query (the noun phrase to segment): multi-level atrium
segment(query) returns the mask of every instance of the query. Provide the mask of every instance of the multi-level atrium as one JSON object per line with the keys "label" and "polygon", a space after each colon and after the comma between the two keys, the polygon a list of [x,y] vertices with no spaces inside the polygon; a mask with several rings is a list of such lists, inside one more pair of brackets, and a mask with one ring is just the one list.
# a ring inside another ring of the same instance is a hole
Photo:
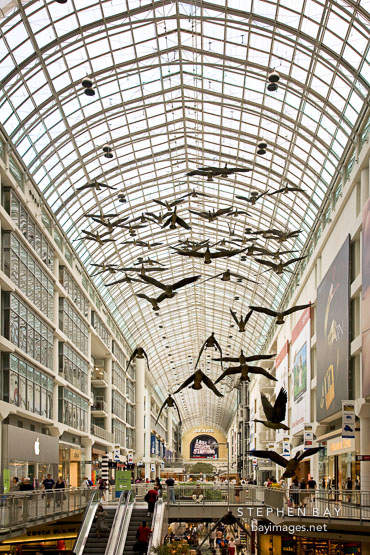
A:
{"label": "multi-level atrium", "polygon": [[[314,314],[316,289],[336,255],[352,225],[334,218],[339,204],[349,215],[352,205],[342,194],[355,178],[350,174],[368,147],[369,109],[369,0],[232,0],[203,2],[167,0],[0,0],[0,111],[4,137],[20,169],[41,195],[42,211],[57,228],[74,261],[74,274],[78,283],[83,268],[123,335],[127,357],[138,346],[144,347],[149,359],[148,377],[159,405],[192,374],[202,344],[213,331],[225,356],[238,357],[241,349],[248,355],[280,351],[301,313],[291,316],[288,327],[279,328],[271,316],[254,310],[242,334],[230,314],[247,315],[250,305],[279,311],[312,302]],[[175,396],[181,413],[183,433],[196,428],[218,429],[227,437],[240,403],[239,376],[229,376],[217,385],[224,397],[218,397],[205,385],[201,391],[185,388]],[[174,298],[164,298],[157,311],[140,293],[154,299],[164,292],[139,277],[140,264],[160,269],[146,274],[168,285],[189,276],[201,276],[196,282],[178,290]],[[274,258],[256,252],[245,251],[204,264],[204,258],[179,254],[175,251],[241,249],[253,246],[276,254]],[[204,349],[199,366],[214,382],[222,371],[215,350]],[[249,169],[229,175],[186,175],[202,166]],[[169,203],[181,199],[175,212],[191,229],[161,225],[175,210]],[[358,193],[351,184],[357,218],[368,194]],[[198,213],[230,207],[230,212],[212,219]],[[261,260],[280,262],[297,259],[279,272]],[[271,382],[259,382],[252,376],[252,384],[272,395]],[[331,254],[317,268],[327,241]],[[227,281],[220,279],[226,270],[238,275]],[[310,422],[317,423],[316,402],[312,406]],[[252,191],[262,195],[256,202],[249,202]],[[359,252],[359,243],[350,255],[353,263]],[[284,241],[280,233],[298,231]],[[357,227],[351,243],[359,239],[361,229]],[[358,362],[358,383],[365,368]],[[367,397],[354,388],[355,398]],[[361,358],[361,347],[351,355]],[[294,402],[289,393],[289,411]]]}

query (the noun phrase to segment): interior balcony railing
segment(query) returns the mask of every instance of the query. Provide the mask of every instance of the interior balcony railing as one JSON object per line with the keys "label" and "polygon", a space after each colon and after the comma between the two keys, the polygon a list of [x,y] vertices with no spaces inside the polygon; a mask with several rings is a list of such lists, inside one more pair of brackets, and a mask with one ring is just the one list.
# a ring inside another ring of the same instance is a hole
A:
{"label": "interior balcony railing", "polygon": [[84,488],[65,489],[59,489],[47,491],[39,490],[24,492],[16,492],[1,495],[0,508],[0,540],[2,541],[7,538],[23,533],[27,528],[46,522],[50,522],[64,518],[71,515],[83,512],[85,508],[96,491],[94,488]]}
{"label": "interior balcony railing", "polygon": [[107,441],[111,443],[113,443],[113,433],[110,432],[92,423],[91,428],[91,434],[99,438]]}

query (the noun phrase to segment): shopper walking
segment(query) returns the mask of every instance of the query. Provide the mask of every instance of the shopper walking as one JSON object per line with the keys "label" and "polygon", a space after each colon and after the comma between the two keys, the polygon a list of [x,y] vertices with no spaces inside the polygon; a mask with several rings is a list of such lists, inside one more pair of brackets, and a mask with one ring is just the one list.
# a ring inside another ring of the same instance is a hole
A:
{"label": "shopper walking", "polygon": [[154,486],[154,488],[149,489],[149,490],[145,496],[145,498],[144,498],[148,505],[148,516],[153,516],[155,504],[157,500],[158,496],[158,491],[156,486]]}
{"label": "shopper walking", "polygon": [[138,545],[138,549],[139,555],[144,555],[147,553],[150,535],[151,534],[151,530],[147,525],[146,521],[143,521],[141,526],[139,526],[137,530],[136,537]]}
{"label": "shopper walking", "polygon": [[109,528],[107,522],[107,514],[102,505],[100,503],[97,508],[96,515],[96,525],[97,537],[100,538],[103,533],[109,531]]}
{"label": "shopper walking", "polygon": [[55,482],[52,478],[50,473],[48,473],[46,478],[43,480],[42,485],[44,492],[45,490],[46,500],[46,507],[49,508],[50,506],[51,501],[52,497],[52,490],[53,490],[55,486]]}
{"label": "shopper walking", "polygon": [[166,481],[165,483],[166,483],[168,494],[168,496],[167,496],[170,503],[175,503],[175,488],[174,490],[175,483],[174,479],[172,477],[168,477]]}

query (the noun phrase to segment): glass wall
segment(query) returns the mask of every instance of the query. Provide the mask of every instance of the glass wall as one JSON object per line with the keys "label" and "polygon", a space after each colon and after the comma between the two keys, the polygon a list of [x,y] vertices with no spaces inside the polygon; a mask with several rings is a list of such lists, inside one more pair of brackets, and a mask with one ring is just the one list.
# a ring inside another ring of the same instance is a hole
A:
{"label": "glass wall", "polygon": [[5,209],[9,214],[14,223],[19,228],[27,242],[32,246],[36,253],[52,272],[54,265],[54,250],[49,243],[46,238],[25,207],[18,198],[14,191],[10,189],[4,189],[2,199],[3,205]]}
{"label": "glass wall", "polygon": [[121,395],[116,391],[112,391],[112,413],[125,422],[126,418],[126,402],[123,396]]}
{"label": "glass wall", "polygon": [[59,374],[66,380],[86,394],[88,391],[88,363],[73,350],[68,344],[59,341]]}
{"label": "glass wall", "polygon": [[93,312],[92,310],[91,317],[91,322],[93,327],[105,345],[109,348],[111,347],[111,336],[109,332],[107,327],[106,327],[101,319],[94,310]]}
{"label": "glass wall", "polygon": [[48,368],[52,368],[53,360],[53,330],[31,309],[14,293],[3,292],[3,332],[4,336],[30,356]]}
{"label": "glass wall", "polygon": [[87,401],[67,388],[59,387],[59,391],[58,418],[59,422],[77,429],[84,432],[88,432],[88,419],[87,414],[89,405]]}
{"label": "glass wall", "polygon": [[73,307],[68,300],[64,298],[59,298],[59,326],[60,328],[80,351],[87,355],[88,351],[88,326]]}
{"label": "glass wall", "polygon": [[118,420],[114,419],[112,421],[112,430],[114,438],[114,443],[123,446],[127,445],[126,444],[126,428],[124,424]]}
{"label": "glass wall", "polygon": [[126,382],[125,373],[118,364],[114,360],[112,363],[112,382],[124,395],[126,392]]}
{"label": "glass wall", "polygon": [[60,266],[59,277],[61,283],[70,297],[80,310],[85,317],[88,317],[88,300],[75,280],[65,266]]}
{"label": "glass wall", "polygon": [[15,354],[2,353],[2,378],[3,400],[24,409],[49,419],[52,419],[53,407],[53,379],[41,371],[26,362],[23,358]]}
{"label": "glass wall", "polygon": [[53,301],[54,295],[54,284],[47,274],[36,261],[28,249],[24,247],[17,237],[15,233],[9,233],[3,232],[2,236],[3,244],[3,271],[31,302],[46,316],[53,321],[53,313],[54,305]]}

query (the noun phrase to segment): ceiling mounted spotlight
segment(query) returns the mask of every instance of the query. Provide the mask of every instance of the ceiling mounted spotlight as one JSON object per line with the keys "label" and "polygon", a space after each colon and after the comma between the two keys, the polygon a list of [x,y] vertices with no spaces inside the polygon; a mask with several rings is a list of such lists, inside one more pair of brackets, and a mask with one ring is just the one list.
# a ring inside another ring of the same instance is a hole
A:
{"label": "ceiling mounted spotlight", "polygon": [[269,74],[268,79],[270,83],[277,83],[280,79],[280,78],[279,74],[275,71],[273,71],[273,72]]}
{"label": "ceiling mounted spotlight", "polygon": [[127,200],[124,194],[122,193],[118,194],[118,198],[117,196],[119,202],[122,203],[128,202],[127,201]]}
{"label": "ceiling mounted spotlight", "polygon": [[81,81],[81,85],[85,88],[84,93],[88,96],[93,96],[95,95],[95,91],[93,88],[93,84],[92,80],[87,77]]}
{"label": "ceiling mounted spotlight", "polygon": [[106,158],[111,159],[113,158],[112,150],[113,150],[111,146],[107,144],[105,144],[102,149],[105,154],[104,155]]}
{"label": "ceiling mounted spotlight", "polygon": [[267,86],[267,90],[271,92],[275,92],[278,88],[277,84],[275,83],[271,83]]}
{"label": "ceiling mounted spotlight", "polygon": [[67,3],[67,0],[56,0],[56,2],[60,4],[64,4]]}
{"label": "ceiling mounted spotlight", "polygon": [[264,140],[262,140],[258,143],[257,148],[257,154],[262,155],[266,154],[267,144]]}

